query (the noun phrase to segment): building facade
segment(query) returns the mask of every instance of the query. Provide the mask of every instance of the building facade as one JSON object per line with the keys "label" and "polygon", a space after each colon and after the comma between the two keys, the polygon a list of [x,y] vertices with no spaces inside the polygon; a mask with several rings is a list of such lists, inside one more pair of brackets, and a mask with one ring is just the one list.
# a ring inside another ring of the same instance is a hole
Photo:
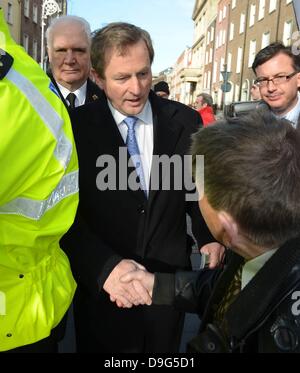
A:
{"label": "building facade", "polygon": [[[38,62],[41,62],[42,47],[43,47],[43,55],[46,56],[45,48],[42,44],[42,34],[45,35],[46,30],[51,18],[61,15],[66,14],[67,10],[67,0],[21,0],[21,43],[28,54]],[[47,11],[47,7],[54,5],[58,4],[59,11],[51,16],[48,15]]]}
{"label": "building facade", "polygon": [[20,44],[21,32],[21,0],[0,0],[0,6],[3,10],[5,17],[6,20],[9,26],[11,34],[14,40],[19,44]]}
{"label": "building facade", "polygon": [[[186,59],[186,51],[179,57],[173,68],[173,73],[170,86],[176,91],[171,91],[171,96],[187,104],[191,104],[199,93],[203,92],[210,93],[218,107],[222,108],[224,103],[228,104],[234,101],[244,101],[250,99],[250,89],[255,77],[252,71],[251,66],[258,51],[275,41],[281,41],[286,45],[291,45],[293,33],[298,30],[292,0],[195,0],[192,16],[194,23],[194,41],[191,51],[191,58],[188,64],[183,63]],[[225,86],[224,77],[225,72],[229,83],[226,87],[227,92],[223,92]],[[189,85],[182,94],[182,84]]]}

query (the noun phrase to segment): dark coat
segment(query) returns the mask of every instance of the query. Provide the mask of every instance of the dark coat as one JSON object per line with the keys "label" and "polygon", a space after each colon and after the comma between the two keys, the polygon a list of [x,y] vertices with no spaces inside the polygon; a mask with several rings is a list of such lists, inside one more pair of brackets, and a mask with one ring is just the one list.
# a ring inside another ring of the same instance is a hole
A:
{"label": "dark coat", "polygon": [[[271,257],[239,294],[233,303],[229,307],[225,317],[227,324],[227,334],[214,323],[214,313],[229,285],[242,259],[234,253],[224,272],[204,270],[199,272],[178,272],[175,276],[175,298],[171,301],[176,308],[199,312],[202,321],[199,333],[189,344],[189,352],[296,352],[300,352],[300,239],[296,238],[286,243]],[[167,303],[157,293],[158,303]]]}
{"label": "dark coat", "polygon": [[[101,90],[99,86],[92,81],[92,80],[88,78],[87,83],[87,88],[86,95],[85,104],[91,103],[99,98],[101,94]],[[52,74],[48,72],[48,75],[50,78],[59,96],[68,110],[71,110],[68,105],[61,92]]]}
{"label": "dark coat", "polygon": [[[185,190],[174,190],[172,183],[169,191],[158,190],[150,192],[148,201],[142,190],[97,190],[96,181],[100,171],[106,168],[95,165],[100,155],[112,155],[116,161],[117,176],[119,171],[119,148],[125,145],[107,104],[107,100],[104,94],[99,99],[91,104],[76,108],[71,114],[73,129],[79,157],[80,183],[80,201],[76,221],[62,243],[70,258],[73,271],[78,282],[78,290],[75,302],[75,318],[80,349],[111,352],[158,352],[175,351],[179,346],[183,314],[169,307],[141,306],[130,309],[118,309],[102,289],[103,285],[113,268],[123,259],[133,259],[142,264],[150,271],[159,271],[174,272],[179,268],[190,268],[191,244],[186,232],[186,212],[190,213],[194,222],[194,232],[200,246],[213,240],[201,216],[197,202],[185,202]],[[177,154],[182,157],[188,152],[192,135],[201,125],[200,118],[197,112],[180,103],[160,98],[151,92],[149,96],[153,112],[154,126],[154,154],[171,156]],[[93,346],[91,333],[97,346]]]}

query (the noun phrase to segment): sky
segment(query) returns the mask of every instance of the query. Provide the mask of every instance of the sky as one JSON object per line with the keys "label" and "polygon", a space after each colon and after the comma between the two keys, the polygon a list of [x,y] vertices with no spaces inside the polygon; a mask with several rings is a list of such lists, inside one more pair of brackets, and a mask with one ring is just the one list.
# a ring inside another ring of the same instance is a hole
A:
{"label": "sky", "polygon": [[122,21],[132,23],[146,30],[150,33],[153,43],[155,52],[155,56],[152,68],[153,73],[157,74],[167,68],[173,66],[178,58],[187,46],[192,46],[193,40],[194,24],[192,20],[192,16],[195,0],[68,0],[68,14],[80,16],[84,18],[90,23],[92,31],[102,27],[111,22]]}

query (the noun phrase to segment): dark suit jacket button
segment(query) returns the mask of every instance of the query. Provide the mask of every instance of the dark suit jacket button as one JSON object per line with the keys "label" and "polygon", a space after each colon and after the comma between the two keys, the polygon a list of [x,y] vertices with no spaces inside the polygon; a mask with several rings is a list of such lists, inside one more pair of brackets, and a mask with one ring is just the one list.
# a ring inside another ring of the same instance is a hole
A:
{"label": "dark suit jacket button", "polygon": [[145,212],[145,209],[143,205],[140,205],[138,208],[138,212],[141,214],[145,214],[146,210]]}

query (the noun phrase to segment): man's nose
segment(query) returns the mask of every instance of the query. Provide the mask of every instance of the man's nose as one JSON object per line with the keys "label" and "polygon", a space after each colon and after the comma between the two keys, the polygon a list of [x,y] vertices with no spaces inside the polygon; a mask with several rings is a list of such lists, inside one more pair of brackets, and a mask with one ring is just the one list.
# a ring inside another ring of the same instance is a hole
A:
{"label": "man's nose", "polygon": [[70,64],[70,63],[74,63],[75,59],[75,58],[74,54],[72,50],[67,50],[65,57],[64,62]]}
{"label": "man's nose", "polygon": [[276,85],[274,84],[273,80],[268,80],[267,85],[268,92],[269,91],[273,91],[277,89]]}
{"label": "man's nose", "polygon": [[141,91],[141,85],[139,79],[136,77],[132,77],[130,83],[130,92],[135,95],[139,95]]}

